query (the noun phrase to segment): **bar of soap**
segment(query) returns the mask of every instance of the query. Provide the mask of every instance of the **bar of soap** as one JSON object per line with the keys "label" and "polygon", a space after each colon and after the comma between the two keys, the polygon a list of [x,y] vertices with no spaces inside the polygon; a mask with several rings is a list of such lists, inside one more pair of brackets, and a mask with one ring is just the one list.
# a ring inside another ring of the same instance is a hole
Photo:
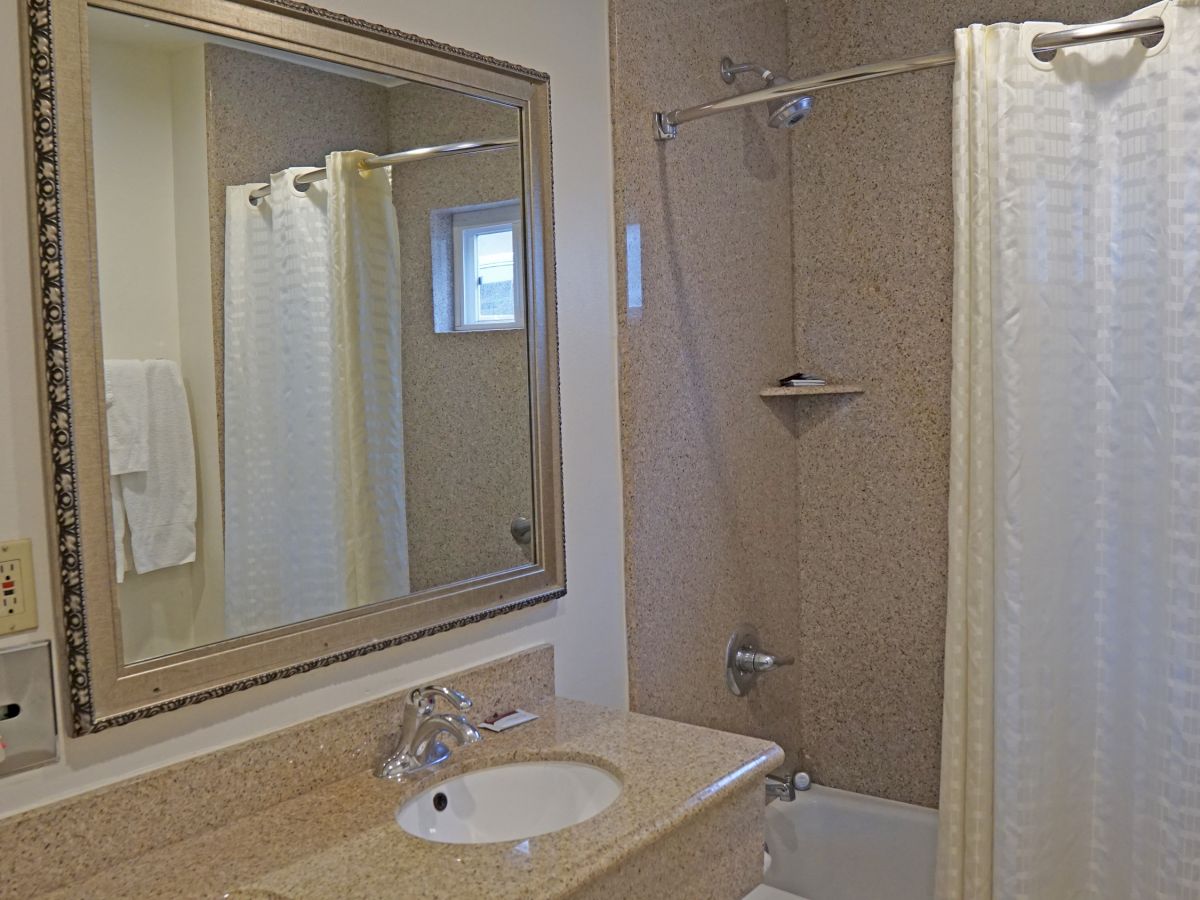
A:
{"label": "bar of soap", "polygon": [[537,715],[518,709],[513,711],[492,716],[480,723],[480,727],[495,732],[502,732],[511,728],[539,718]]}

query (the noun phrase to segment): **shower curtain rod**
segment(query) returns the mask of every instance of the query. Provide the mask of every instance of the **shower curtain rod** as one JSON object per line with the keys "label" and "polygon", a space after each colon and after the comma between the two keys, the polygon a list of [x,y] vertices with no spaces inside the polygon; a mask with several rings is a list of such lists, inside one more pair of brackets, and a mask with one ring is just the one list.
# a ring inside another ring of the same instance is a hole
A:
{"label": "shower curtain rod", "polygon": [[[683,109],[654,113],[654,129],[656,141],[674,140],[680,125],[716,114],[770,101],[780,100],[822,89],[877,78],[950,65],[955,61],[954,51],[949,50],[933,54],[859,66],[817,76],[775,83],[763,89]],[[1045,61],[1052,59],[1058,50],[1083,45],[1125,39],[1140,38],[1145,45],[1153,46],[1153,39],[1164,34],[1164,24],[1160,17],[1082,25],[1040,34],[1033,39],[1034,55]]]}
{"label": "shower curtain rod", "polygon": [[[462,142],[410,149],[366,158],[358,165],[367,171],[430,158],[508,149],[519,144],[519,140],[515,138],[500,139]],[[309,184],[324,180],[327,176],[327,170],[323,167],[295,176],[294,183],[298,185]],[[270,195],[270,186],[263,186],[250,192],[249,196],[252,201]]]}

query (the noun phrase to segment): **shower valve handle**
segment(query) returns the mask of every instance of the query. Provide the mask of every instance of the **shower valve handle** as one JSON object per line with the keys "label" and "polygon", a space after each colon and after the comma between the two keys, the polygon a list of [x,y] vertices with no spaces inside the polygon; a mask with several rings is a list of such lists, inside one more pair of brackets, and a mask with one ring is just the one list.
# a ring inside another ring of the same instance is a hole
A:
{"label": "shower valve handle", "polygon": [[791,656],[781,656],[748,648],[737,650],[735,657],[735,664],[740,671],[746,673],[757,673],[768,672],[781,667],[793,665],[796,660]]}
{"label": "shower valve handle", "polygon": [[726,685],[735,696],[745,696],[754,686],[759,676],[777,669],[794,664],[794,657],[769,653],[761,649],[757,631],[752,625],[744,624],[735,629],[726,646],[725,661]]}

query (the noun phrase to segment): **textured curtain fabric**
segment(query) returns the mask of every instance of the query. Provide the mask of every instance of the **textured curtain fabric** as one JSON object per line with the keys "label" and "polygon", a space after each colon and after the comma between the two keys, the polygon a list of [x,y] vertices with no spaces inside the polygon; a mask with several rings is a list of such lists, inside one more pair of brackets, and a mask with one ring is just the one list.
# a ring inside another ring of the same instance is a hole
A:
{"label": "textured curtain fabric", "polygon": [[252,205],[249,195],[259,184],[227,188],[224,367],[226,590],[225,625],[229,637],[265,629],[408,593],[400,364],[398,235],[388,169],[361,174],[355,164],[365,153],[332,153],[327,160],[328,178],[298,191],[292,179],[308,169],[289,169],[272,176],[269,196]]}
{"label": "textured curtain fabric", "polygon": [[953,309],[948,595],[937,877],[938,900],[984,900],[991,896],[992,854],[993,655],[993,454],[991,189],[989,157],[988,56],[1004,29],[976,27],[957,31],[954,97],[953,183],[955,208],[954,302]]}
{"label": "textured curtain fabric", "polygon": [[976,26],[959,33],[955,110],[956,263],[950,580],[938,893],[941,898],[1200,898],[1200,309],[1200,8],[1160,3],[1131,17],[1162,14],[1168,34],[1153,50],[1129,40],[1062,51],[1052,63],[1034,60],[1028,44],[1044,24]]}
{"label": "textured curtain fabric", "polygon": [[358,164],[370,153],[337,152],[328,156],[331,282],[334,326],[340,450],[337,456],[343,467],[342,519],[346,545],[348,604],[359,605],[403,596],[410,590],[405,489],[404,427],[402,407],[400,241],[389,168],[363,171]]}

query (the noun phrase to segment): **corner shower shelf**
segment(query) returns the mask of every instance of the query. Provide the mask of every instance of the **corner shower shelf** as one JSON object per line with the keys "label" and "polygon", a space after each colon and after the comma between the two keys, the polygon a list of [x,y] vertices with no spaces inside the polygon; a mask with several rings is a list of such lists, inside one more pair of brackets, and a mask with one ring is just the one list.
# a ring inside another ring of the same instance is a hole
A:
{"label": "corner shower shelf", "polygon": [[759,396],[764,398],[785,397],[795,397],[821,395],[846,394],[856,394],[865,392],[861,385],[849,384],[826,384],[828,385],[814,386],[771,387],[760,390]]}

